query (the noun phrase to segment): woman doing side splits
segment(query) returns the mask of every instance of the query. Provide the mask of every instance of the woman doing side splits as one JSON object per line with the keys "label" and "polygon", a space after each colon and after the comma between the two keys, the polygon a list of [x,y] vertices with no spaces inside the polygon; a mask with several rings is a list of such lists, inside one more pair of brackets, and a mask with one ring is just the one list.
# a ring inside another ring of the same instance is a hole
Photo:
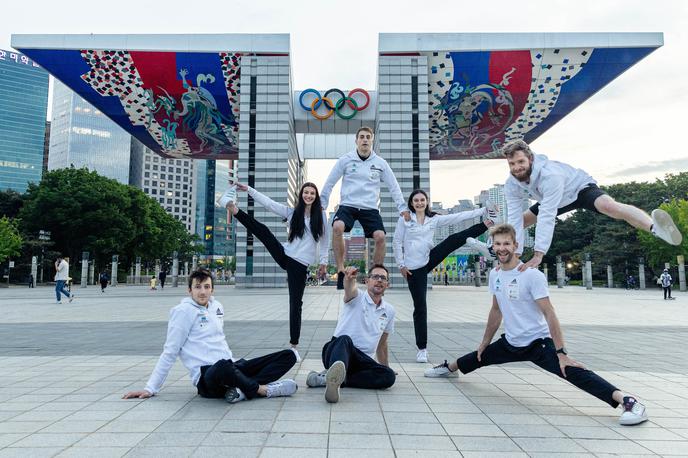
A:
{"label": "woman doing side splits", "polygon": [[[489,200],[484,208],[445,215],[440,215],[432,211],[425,191],[418,189],[412,192],[408,200],[408,207],[411,211],[411,219],[407,221],[400,217],[393,237],[394,255],[401,273],[407,281],[414,305],[413,319],[417,349],[417,362],[428,362],[427,345],[427,275],[448,255],[466,243],[467,238],[479,237],[488,227],[499,222],[498,209]],[[476,224],[465,230],[451,235],[433,248],[433,236],[436,228],[453,224],[480,216],[484,216],[484,222]]]}
{"label": "woman doing side splits", "polygon": [[[316,185],[310,182],[304,183],[299,192],[298,202],[295,209],[278,203],[249,186],[236,182],[235,186],[237,190],[245,191],[258,203],[277,215],[288,220],[288,241],[282,244],[266,226],[237,207],[235,199],[230,198],[226,206],[243,226],[261,241],[278,265],[287,272],[290,310],[290,343],[299,361],[301,359],[296,349],[299,342],[301,327],[302,301],[306,283],[308,266],[315,263],[318,250],[320,259],[318,276],[322,276],[326,271],[328,252],[328,243],[326,217],[321,205],[320,197]],[[225,194],[231,194],[231,188]]]}

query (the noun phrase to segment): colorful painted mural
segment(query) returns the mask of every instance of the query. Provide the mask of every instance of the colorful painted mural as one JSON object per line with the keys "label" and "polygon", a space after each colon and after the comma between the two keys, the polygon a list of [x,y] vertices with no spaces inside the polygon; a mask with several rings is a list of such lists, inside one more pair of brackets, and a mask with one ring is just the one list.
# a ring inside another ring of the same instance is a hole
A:
{"label": "colorful painted mural", "polygon": [[241,54],[229,52],[208,53],[154,52],[115,50],[59,50],[27,49],[26,54],[154,151],[165,157],[213,159],[232,159],[238,156],[238,140]]}
{"label": "colorful painted mural", "polygon": [[428,78],[430,141],[430,159],[467,159],[500,157],[499,148],[512,139],[524,138],[528,142],[532,141],[604,86],[656,48],[569,48],[529,50],[465,52],[424,52],[428,59]]}

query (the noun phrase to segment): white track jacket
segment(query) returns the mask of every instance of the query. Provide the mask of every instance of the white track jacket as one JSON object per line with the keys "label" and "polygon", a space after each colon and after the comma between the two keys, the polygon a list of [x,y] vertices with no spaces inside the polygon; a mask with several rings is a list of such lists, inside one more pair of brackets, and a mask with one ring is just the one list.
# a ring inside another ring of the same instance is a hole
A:
{"label": "white track jacket", "polygon": [[323,208],[327,209],[331,191],[336,183],[342,178],[340,205],[352,207],[359,209],[378,209],[378,205],[381,182],[385,182],[400,213],[408,209],[398,183],[393,172],[387,162],[373,151],[365,161],[361,160],[356,149],[339,158],[329,175],[321,192],[321,199]]}
{"label": "white track jacket", "polygon": [[189,372],[193,385],[197,385],[200,378],[200,368],[207,365],[211,365],[222,359],[232,359],[232,353],[228,345],[223,331],[224,317],[224,312],[222,304],[211,297],[207,308],[199,305],[189,297],[185,297],[177,306],[171,308],[166,339],[162,353],[146,385],[145,390],[153,394],[159,392],[170,370],[178,357]]}
{"label": "white track jacket", "polygon": [[540,203],[536,229],[534,250],[546,253],[551,245],[557,210],[574,202],[577,198],[579,192],[590,184],[596,184],[595,180],[586,172],[561,162],[549,160],[545,155],[535,153],[529,182],[521,182],[510,175],[505,184],[505,196],[507,203],[508,221],[516,230],[518,246],[516,253],[521,254],[524,248],[523,201],[525,196],[536,200]]}

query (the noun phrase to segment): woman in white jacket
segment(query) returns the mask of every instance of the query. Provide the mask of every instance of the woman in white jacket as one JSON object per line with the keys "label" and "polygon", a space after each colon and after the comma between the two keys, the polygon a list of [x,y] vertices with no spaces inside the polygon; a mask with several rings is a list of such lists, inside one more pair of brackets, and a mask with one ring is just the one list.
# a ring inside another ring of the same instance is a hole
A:
{"label": "woman in white jacket", "polygon": [[258,203],[277,215],[288,220],[288,241],[282,244],[266,226],[237,207],[233,198],[226,206],[243,226],[261,241],[278,265],[287,272],[290,310],[290,343],[299,361],[300,357],[296,350],[299,340],[301,328],[302,300],[306,283],[308,266],[316,262],[318,250],[320,259],[318,277],[324,274],[326,270],[328,254],[328,243],[326,219],[316,184],[308,182],[303,184],[299,192],[298,202],[294,208],[278,203],[249,186],[236,182],[236,189],[246,192]]}
{"label": "woman in white jacket", "polygon": [[[408,200],[408,207],[411,211],[411,219],[407,221],[400,217],[393,237],[394,255],[401,273],[406,279],[414,304],[413,320],[417,349],[417,362],[428,362],[427,345],[427,275],[448,255],[466,243],[467,238],[479,237],[488,227],[498,223],[498,210],[490,200],[484,208],[445,215],[439,215],[432,211],[425,191],[418,189],[412,192]],[[451,235],[433,248],[433,236],[436,228],[453,224],[483,215],[484,222],[476,224],[465,230]]]}

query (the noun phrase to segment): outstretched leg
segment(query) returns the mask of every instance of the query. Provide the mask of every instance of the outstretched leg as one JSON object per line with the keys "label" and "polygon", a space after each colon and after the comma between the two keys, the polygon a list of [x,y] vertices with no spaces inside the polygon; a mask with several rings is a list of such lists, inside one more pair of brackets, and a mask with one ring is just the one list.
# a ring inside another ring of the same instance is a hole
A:
{"label": "outstretched leg", "polygon": [[236,207],[228,207],[233,213],[236,218],[244,227],[258,238],[263,244],[273,258],[281,268],[286,270],[287,262],[287,257],[285,253],[284,248],[267,226],[261,223],[251,216]]}
{"label": "outstretched leg", "polygon": [[463,231],[452,234],[443,241],[436,245],[430,252],[428,264],[425,267],[426,271],[430,271],[436,267],[441,261],[454,251],[462,246],[466,243],[466,239],[470,237],[477,237],[484,233],[489,228],[483,223],[478,223]]}

